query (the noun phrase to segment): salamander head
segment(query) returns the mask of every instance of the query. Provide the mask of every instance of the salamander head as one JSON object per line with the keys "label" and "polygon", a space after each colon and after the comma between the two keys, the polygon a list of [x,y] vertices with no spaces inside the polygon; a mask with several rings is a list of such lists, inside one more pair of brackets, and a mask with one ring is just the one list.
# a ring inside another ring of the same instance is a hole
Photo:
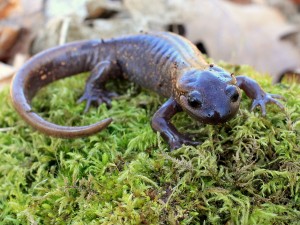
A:
{"label": "salamander head", "polygon": [[183,109],[185,111],[192,117],[201,122],[209,124],[216,124],[223,123],[235,116],[239,108],[241,96],[241,92],[238,86],[237,87],[235,77],[222,69],[217,67],[212,67],[206,70],[194,70],[185,72],[177,82],[176,87],[177,91],[176,98],[177,101]]}

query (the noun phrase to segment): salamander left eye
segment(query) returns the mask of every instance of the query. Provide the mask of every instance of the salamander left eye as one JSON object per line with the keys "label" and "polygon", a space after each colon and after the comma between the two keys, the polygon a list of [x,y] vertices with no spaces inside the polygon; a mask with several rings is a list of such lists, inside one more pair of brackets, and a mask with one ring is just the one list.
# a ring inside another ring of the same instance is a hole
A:
{"label": "salamander left eye", "polygon": [[188,103],[191,107],[196,108],[201,107],[202,105],[202,99],[201,94],[197,91],[193,91],[189,93],[187,97]]}
{"label": "salamander left eye", "polygon": [[238,101],[240,95],[238,90],[236,86],[230,85],[228,87],[227,85],[225,92],[229,97],[231,101],[231,102],[235,102]]}

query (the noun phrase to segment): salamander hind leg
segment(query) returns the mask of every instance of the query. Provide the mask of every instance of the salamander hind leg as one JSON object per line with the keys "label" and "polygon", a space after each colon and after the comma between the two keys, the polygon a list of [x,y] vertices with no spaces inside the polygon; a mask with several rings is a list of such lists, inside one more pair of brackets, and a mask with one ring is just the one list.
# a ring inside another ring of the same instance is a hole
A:
{"label": "salamander hind leg", "polygon": [[111,61],[103,61],[99,63],[98,63],[91,72],[91,74],[86,83],[84,94],[78,99],[77,103],[82,103],[80,102],[86,101],[86,106],[84,112],[88,111],[92,104],[97,106],[103,103],[104,103],[109,107],[111,107],[111,102],[112,98],[117,96],[118,95],[114,92],[107,91],[105,88],[105,85],[108,79],[116,77],[120,74],[118,66],[115,62]]}

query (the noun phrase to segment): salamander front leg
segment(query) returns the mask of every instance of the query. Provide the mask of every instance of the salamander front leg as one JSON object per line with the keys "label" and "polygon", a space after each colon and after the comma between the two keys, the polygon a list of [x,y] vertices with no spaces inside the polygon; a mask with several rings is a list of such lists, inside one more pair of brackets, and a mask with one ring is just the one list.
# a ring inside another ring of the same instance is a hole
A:
{"label": "salamander front leg", "polygon": [[181,112],[182,110],[181,108],[172,97],[169,100],[162,105],[154,115],[151,122],[151,127],[152,125],[153,130],[158,131],[166,142],[168,142],[169,145],[171,150],[174,150],[180,148],[183,144],[195,146],[201,144],[198,142],[196,142],[192,140],[184,135],[178,132],[178,131],[175,127],[170,121],[170,120],[177,112]]}
{"label": "salamander front leg", "polygon": [[103,103],[105,103],[109,108],[111,105],[111,99],[116,96],[118,95],[114,92],[110,92],[106,90],[105,89],[105,85],[108,79],[111,78],[119,76],[120,72],[119,68],[116,62],[108,60],[107,61],[103,61],[97,64],[91,72],[91,74],[87,81],[85,88],[84,94],[78,99],[77,103],[82,103],[80,102],[86,101],[86,106],[84,112],[87,112],[92,104],[99,105]]}
{"label": "salamander front leg", "polygon": [[262,114],[264,117],[266,114],[266,105],[267,103],[271,103],[275,104],[284,111],[284,106],[276,99],[284,99],[282,96],[275,94],[266,93],[266,92],[262,90],[262,89],[256,81],[248,77],[244,76],[236,76],[237,84],[242,90],[244,90],[247,96],[252,99],[251,111],[258,106],[261,108]]}

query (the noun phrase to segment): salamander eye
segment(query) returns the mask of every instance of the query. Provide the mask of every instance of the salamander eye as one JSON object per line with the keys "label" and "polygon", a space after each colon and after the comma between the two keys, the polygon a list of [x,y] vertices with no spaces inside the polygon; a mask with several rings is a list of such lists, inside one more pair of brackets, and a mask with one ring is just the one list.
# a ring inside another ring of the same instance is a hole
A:
{"label": "salamander eye", "polygon": [[194,108],[201,107],[202,105],[202,99],[201,94],[197,91],[193,91],[189,93],[187,97],[188,104],[192,107]]}
{"label": "salamander eye", "polygon": [[227,85],[225,92],[229,97],[232,103],[233,102],[237,102],[238,100],[240,95],[238,90],[236,86],[230,85],[228,87]]}

